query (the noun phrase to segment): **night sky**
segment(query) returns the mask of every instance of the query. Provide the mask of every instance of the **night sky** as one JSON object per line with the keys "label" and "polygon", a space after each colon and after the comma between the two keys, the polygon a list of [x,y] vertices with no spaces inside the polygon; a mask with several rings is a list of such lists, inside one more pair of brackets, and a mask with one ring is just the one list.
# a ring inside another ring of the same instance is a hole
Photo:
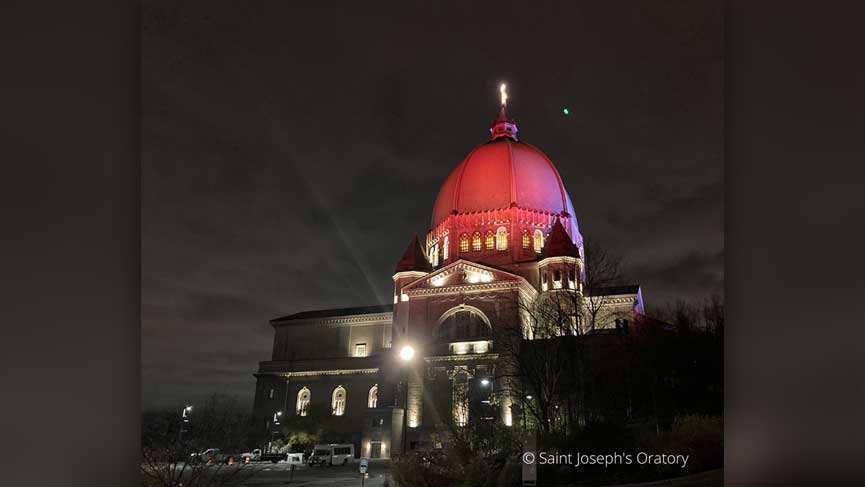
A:
{"label": "night sky", "polygon": [[392,270],[413,234],[425,235],[439,185],[472,148],[488,139],[488,129],[498,110],[498,84],[509,84],[509,111],[518,124],[520,139],[541,148],[557,166],[575,207],[582,234],[623,255],[629,280],[641,284],[647,306],[723,292],[723,58],[720,2],[666,1],[564,1],[542,8],[538,2],[418,2],[393,2],[315,2],[236,2],[205,0],[185,2],[145,1],[142,31],[142,372],[144,408],[198,400],[213,392],[236,394],[251,405],[257,362],[270,359],[272,330],[267,320],[303,310],[392,303]]}

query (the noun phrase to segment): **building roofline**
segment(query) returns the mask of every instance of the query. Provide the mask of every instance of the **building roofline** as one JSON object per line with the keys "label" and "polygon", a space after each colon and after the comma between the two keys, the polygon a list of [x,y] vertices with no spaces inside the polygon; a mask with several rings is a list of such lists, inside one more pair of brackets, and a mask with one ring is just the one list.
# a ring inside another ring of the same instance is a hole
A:
{"label": "building roofline", "polygon": [[271,324],[293,321],[321,318],[368,315],[374,314],[389,313],[393,313],[393,304],[379,305],[355,307],[314,310],[304,311],[281,317],[270,320]]}
{"label": "building roofline", "polygon": [[582,292],[586,296],[621,295],[636,294],[640,291],[640,286],[636,284],[629,285],[612,286],[591,288],[587,288]]}

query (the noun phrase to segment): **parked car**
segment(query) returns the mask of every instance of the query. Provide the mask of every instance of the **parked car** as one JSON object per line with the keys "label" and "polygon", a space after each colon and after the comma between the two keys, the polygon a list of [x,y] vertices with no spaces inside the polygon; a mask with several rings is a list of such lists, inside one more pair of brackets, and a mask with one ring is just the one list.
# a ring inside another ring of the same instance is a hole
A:
{"label": "parked car", "polygon": [[221,463],[227,461],[228,457],[217,448],[210,448],[200,452],[190,454],[190,463]]}
{"label": "parked car", "polygon": [[304,465],[304,459],[305,453],[287,453],[287,463],[294,465]]}
{"label": "parked car", "polygon": [[271,452],[265,453],[259,448],[253,450],[250,452],[244,452],[239,457],[244,463],[269,461],[273,463],[277,463],[280,461],[287,460],[288,457],[286,453],[281,453]]}

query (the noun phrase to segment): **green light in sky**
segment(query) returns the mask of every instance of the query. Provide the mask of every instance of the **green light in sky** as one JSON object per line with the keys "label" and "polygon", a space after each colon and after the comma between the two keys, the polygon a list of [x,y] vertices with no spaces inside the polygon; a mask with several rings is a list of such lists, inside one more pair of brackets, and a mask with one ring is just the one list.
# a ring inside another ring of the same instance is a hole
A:
{"label": "green light in sky", "polygon": [[569,115],[569,110],[568,108],[564,108],[563,110],[563,114],[565,115]]}

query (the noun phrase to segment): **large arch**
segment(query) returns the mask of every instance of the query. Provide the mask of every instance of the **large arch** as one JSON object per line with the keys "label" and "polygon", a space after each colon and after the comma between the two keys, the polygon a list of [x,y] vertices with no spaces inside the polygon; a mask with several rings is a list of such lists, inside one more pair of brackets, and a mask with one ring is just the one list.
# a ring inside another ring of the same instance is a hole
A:
{"label": "large arch", "polygon": [[441,315],[437,322],[436,331],[436,335],[439,341],[470,341],[475,340],[488,339],[492,332],[492,326],[490,321],[484,312],[473,306],[463,304],[451,308]]}

